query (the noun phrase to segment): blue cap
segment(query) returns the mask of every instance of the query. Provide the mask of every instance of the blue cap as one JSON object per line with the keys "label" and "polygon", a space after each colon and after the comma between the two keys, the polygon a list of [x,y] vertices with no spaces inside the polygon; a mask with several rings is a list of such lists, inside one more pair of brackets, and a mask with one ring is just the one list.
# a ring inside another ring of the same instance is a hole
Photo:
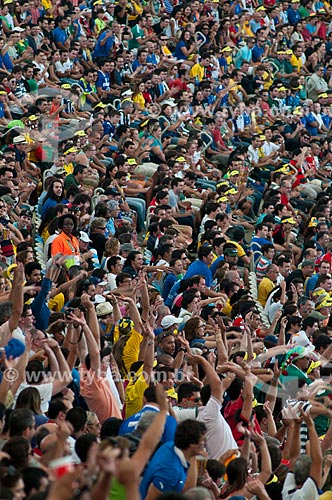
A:
{"label": "blue cap", "polygon": [[25,351],[25,346],[23,342],[18,339],[14,338],[11,338],[5,348],[6,358],[8,359],[12,358],[14,359],[22,355]]}

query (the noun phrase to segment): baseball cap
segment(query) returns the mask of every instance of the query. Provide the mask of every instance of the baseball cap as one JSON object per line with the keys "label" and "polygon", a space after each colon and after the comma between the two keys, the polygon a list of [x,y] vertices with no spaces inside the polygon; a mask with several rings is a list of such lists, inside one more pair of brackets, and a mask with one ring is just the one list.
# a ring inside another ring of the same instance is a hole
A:
{"label": "baseball cap", "polygon": [[0,198],[7,204],[14,205],[16,202],[14,198],[9,195],[5,195]]}
{"label": "baseball cap", "polygon": [[67,173],[65,169],[63,167],[59,167],[55,169],[54,174],[55,175],[62,175]]}
{"label": "baseball cap", "polygon": [[103,280],[100,278],[96,276],[91,276],[89,279],[89,280],[91,284],[104,286],[108,285],[108,282]]}
{"label": "baseball cap", "polygon": [[287,218],[282,218],[281,221],[282,224],[290,223],[291,224],[297,224],[297,223],[294,218],[290,217],[285,217]]}
{"label": "baseball cap", "polygon": [[87,233],[83,231],[80,231],[80,234],[79,239],[84,242],[87,243],[91,242],[92,241],[89,237]]}
{"label": "baseball cap", "polygon": [[158,342],[159,342],[165,338],[170,337],[168,336],[172,336],[175,337],[174,332],[172,330],[168,330],[164,332],[163,332],[158,335]]}
{"label": "baseball cap", "polygon": [[232,189],[228,189],[227,192],[226,190],[224,194],[227,195],[234,195],[238,193],[238,190],[234,188],[230,188]]}
{"label": "baseball cap", "polygon": [[305,259],[302,264],[302,268],[308,266],[315,266],[315,262],[313,260],[309,259]]}
{"label": "baseball cap", "polygon": [[307,348],[308,348],[309,352],[313,352],[315,349],[314,345],[311,343],[306,334],[304,330],[302,330],[297,334],[293,334],[289,341],[288,345],[297,346],[301,346]]}
{"label": "baseball cap", "polygon": [[[25,351],[25,345],[22,341],[18,340],[20,339],[12,338],[4,348],[6,355],[6,359],[10,359],[11,356],[13,359],[18,357],[22,355]],[[0,352],[0,359],[2,355]]]}
{"label": "baseball cap", "polygon": [[22,211],[21,209],[20,216],[25,216],[31,218],[33,217],[33,215],[31,211],[27,209],[23,209]]}
{"label": "baseball cap", "polygon": [[326,320],[326,316],[322,315],[324,314],[319,313],[319,311],[313,311],[307,316],[313,318],[319,321]]}
{"label": "baseball cap", "polygon": [[326,290],[321,287],[318,287],[314,289],[312,293],[312,297],[313,299],[317,299],[321,300],[327,297],[328,296],[328,292],[326,292]]}
{"label": "baseball cap", "polygon": [[321,301],[316,304],[316,310],[318,310],[318,311],[325,307],[331,307],[332,305],[332,298],[328,297],[326,298],[325,298]]}
{"label": "baseball cap", "polygon": [[65,150],[63,154],[66,155],[72,153],[77,153],[79,150],[75,147],[71,147],[69,148],[66,150]]}
{"label": "baseball cap", "polygon": [[130,252],[135,250],[135,249],[131,243],[125,243],[120,246],[120,250],[124,252]]}
{"label": "baseball cap", "polygon": [[316,227],[318,225],[318,221],[317,218],[313,217],[310,220],[309,225],[308,223],[308,227]]}
{"label": "baseball cap", "polygon": [[182,323],[183,320],[180,318],[178,318],[173,315],[167,315],[161,320],[161,324],[162,328],[167,329],[176,324],[178,325]]}
{"label": "baseball cap", "polygon": [[224,249],[224,255],[231,256],[237,256],[238,254],[237,249],[235,248],[228,248]]}

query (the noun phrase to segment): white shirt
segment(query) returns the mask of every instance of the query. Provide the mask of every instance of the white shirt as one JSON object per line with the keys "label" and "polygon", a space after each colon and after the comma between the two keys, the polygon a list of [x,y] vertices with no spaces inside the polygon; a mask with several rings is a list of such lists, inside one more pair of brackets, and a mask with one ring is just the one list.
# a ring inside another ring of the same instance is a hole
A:
{"label": "white shirt", "polygon": [[180,406],[173,406],[172,409],[175,415],[177,422],[180,423],[185,420],[190,419],[196,419],[198,415],[198,407],[188,408],[184,408]]}
{"label": "white shirt", "polygon": [[282,492],[282,500],[318,500],[318,493],[317,486],[314,480],[310,476],[308,478],[300,489],[295,489],[297,488],[295,480],[294,472],[288,472],[284,484]]}
{"label": "white shirt", "polygon": [[227,451],[238,448],[237,444],[232,434],[230,427],[220,412],[222,406],[220,401],[213,396],[211,396],[206,406],[198,408],[199,413],[197,420],[205,424],[207,428],[206,438],[208,458],[218,460]]}
{"label": "white shirt", "polygon": [[24,381],[19,387],[15,395],[15,404],[18,396],[25,388],[32,387],[36,388],[40,394],[41,400],[41,410],[44,414],[48,411],[49,401],[51,400],[53,389],[53,383],[51,382],[43,384],[36,385],[28,384]]}

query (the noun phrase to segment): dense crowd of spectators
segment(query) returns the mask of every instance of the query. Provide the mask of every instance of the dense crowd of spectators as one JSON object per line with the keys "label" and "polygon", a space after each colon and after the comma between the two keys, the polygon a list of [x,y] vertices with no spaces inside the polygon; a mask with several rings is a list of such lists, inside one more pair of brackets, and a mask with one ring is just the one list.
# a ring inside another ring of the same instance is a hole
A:
{"label": "dense crowd of spectators", "polygon": [[332,430],[331,363],[332,353],[332,6],[322,0],[193,0],[185,4],[174,0],[1,0],[0,11],[0,499],[191,500],[332,500]]}

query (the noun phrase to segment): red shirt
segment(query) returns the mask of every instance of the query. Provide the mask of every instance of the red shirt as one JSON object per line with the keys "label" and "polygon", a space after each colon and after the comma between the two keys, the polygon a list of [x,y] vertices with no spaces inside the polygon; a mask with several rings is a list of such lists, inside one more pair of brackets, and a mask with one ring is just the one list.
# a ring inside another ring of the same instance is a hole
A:
{"label": "red shirt", "polygon": [[[228,423],[232,431],[234,438],[239,446],[243,441],[243,434],[239,432],[236,427],[239,422],[235,420],[235,414],[237,414],[238,410],[242,410],[243,404],[243,399],[241,395],[240,395],[237,400],[228,402],[225,408],[224,413],[224,417]],[[262,435],[262,431],[259,424],[255,414],[254,415],[252,420],[253,424],[253,429],[257,432]],[[240,420],[246,424],[250,423],[240,414]]]}
{"label": "red shirt", "polygon": [[288,199],[287,195],[282,194],[281,197],[281,204],[285,205],[286,207],[289,203],[289,197]]}

